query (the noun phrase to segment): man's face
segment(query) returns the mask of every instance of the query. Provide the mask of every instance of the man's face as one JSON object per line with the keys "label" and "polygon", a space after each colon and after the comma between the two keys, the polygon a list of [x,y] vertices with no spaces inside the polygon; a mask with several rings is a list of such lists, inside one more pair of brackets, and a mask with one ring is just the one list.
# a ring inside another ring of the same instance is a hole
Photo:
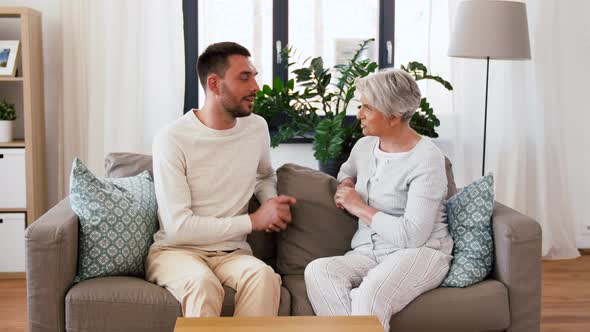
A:
{"label": "man's face", "polygon": [[235,118],[247,116],[251,114],[253,107],[253,102],[259,87],[255,79],[257,72],[247,56],[236,55],[232,55],[228,57],[228,67],[225,72],[224,77],[220,79],[219,86],[219,95],[220,101],[225,110]]}

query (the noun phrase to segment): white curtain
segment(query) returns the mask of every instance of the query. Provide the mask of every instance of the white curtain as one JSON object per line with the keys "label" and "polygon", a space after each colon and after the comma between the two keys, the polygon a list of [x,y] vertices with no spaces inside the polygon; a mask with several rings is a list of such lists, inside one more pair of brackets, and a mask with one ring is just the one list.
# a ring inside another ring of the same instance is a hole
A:
{"label": "white curtain", "polygon": [[182,1],[144,0],[61,0],[62,78],[62,91],[60,105],[59,194],[61,198],[67,195],[70,166],[74,157],[79,156],[96,174],[103,174],[104,158],[107,153],[120,151],[150,154],[153,136],[158,129],[182,115],[184,96],[184,45]]}
{"label": "white curtain", "polygon": [[[590,108],[584,98],[590,93],[587,82],[590,72],[590,25],[585,23],[590,9],[590,1],[528,0],[527,5],[532,59],[527,61],[490,60],[486,157],[486,172],[494,172],[496,184],[496,199],[537,220],[543,229],[543,255],[547,260],[578,257],[577,245],[584,246],[588,238],[583,235],[584,225],[590,217],[590,205],[586,203],[590,195],[590,177],[586,174],[590,166],[590,132],[587,127],[590,119]],[[453,17],[460,0],[432,1],[430,65],[439,69],[453,83],[455,91],[451,94],[429,89],[435,107],[450,110],[441,117],[441,141],[448,142],[444,148],[453,161],[455,174],[459,186],[467,185],[481,175],[486,60],[450,58],[446,55]]]}

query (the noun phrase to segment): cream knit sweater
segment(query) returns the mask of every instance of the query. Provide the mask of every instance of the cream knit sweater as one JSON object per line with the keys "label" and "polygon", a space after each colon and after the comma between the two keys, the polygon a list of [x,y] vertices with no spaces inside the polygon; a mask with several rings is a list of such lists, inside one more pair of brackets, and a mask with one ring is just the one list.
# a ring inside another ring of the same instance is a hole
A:
{"label": "cream knit sweater", "polygon": [[276,175],[272,167],[270,157],[270,140],[267,125],[264,119],[255,114],[237,119],[235,126],[227,130],[214,130],[202,124],[193,112],[189,111],[184,116],[160,131],[156,136],[153,143],[154,180],[160,221],[160,229],[154,237],[155,245],[190,246],[205,250],[232,250],[240,248],[249,248],[245,238],[252,230],[251,221],[247,213],[248,203],[254,192],[261,203],[276,196]]}

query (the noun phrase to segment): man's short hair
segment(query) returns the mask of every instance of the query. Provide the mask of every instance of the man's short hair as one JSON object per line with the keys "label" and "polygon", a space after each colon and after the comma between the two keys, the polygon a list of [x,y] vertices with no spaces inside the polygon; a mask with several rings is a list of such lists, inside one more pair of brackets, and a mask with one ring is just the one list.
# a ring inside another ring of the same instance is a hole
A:
{"label": "man's short hair", "polygon": [[251,55],[247,48],[233,42],[220,42],[209,45],[205,50],[198,58],[196,67],[199,78],[204,90],[206,90],[207,78],[209,74],[214,73],[222,77],[223,77],[225,72],[228,67],[228,57],[232,55],[240,55],[250,57]]}

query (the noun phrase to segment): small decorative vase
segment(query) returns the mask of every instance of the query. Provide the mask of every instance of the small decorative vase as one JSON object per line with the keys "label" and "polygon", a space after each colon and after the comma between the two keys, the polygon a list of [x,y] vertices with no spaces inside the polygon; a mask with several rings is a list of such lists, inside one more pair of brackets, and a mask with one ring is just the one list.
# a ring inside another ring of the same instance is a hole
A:
{"label": "small decorative vase", "polygon": [[12,120],[0,120],[0,142],[11,142],[13,139],[13,125],[14,121]]}

